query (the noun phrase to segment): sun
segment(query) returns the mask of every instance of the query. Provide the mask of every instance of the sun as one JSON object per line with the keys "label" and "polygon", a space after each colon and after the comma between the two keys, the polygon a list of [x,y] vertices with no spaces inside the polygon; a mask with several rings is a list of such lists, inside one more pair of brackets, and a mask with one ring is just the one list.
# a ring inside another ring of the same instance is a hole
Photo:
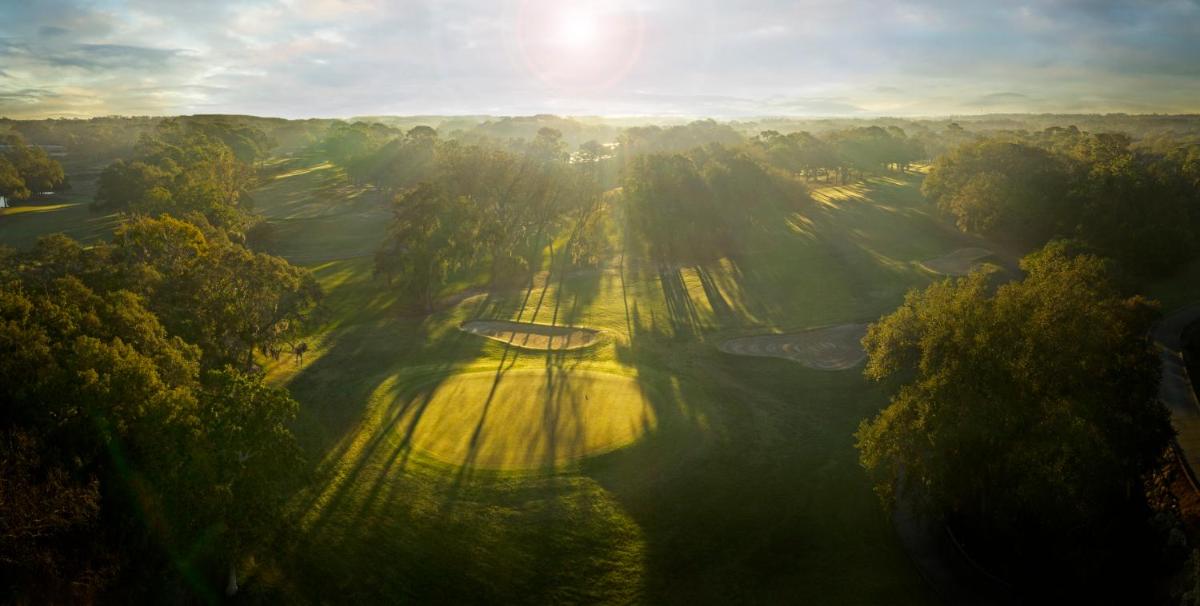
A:
{"label": "sun", "polygon": [[630,4],[631,0],[522,0],[518,6],[514,41],[519,57],[532,75],[555,89],[574,92],[602,90],[622,79],[637,63],[643,45],[644,25],[638,8]]}
{"label": "sun", "polygon": [[597,16],[589,10],[580,8],[572,8],[563,11],[558,28],[558,43],[571,50],[580,51],[592,48],[596,43],[600,35]]}

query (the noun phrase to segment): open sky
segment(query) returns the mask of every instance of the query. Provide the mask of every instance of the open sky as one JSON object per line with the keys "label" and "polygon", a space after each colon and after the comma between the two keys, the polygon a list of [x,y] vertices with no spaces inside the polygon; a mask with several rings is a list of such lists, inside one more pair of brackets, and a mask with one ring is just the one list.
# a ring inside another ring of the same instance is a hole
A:
{"label": "open sky", "polygon": [[565,114],[735,116],[768,115],[920,115],[1013,112],[1200,112],[1200,0],[970,0],[881,2],[822,0],[479,0],[0,0],[0,115],[16,118],[129,114],[244,113],[290,117],[396,114]]}

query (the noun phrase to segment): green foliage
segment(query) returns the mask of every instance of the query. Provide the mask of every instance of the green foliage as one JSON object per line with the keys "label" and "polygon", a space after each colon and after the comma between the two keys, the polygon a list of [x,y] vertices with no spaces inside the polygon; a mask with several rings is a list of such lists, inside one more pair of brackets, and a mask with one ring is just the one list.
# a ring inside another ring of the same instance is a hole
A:
{"label": "green foliage", "polygon": [[773,166],[812,178],[823,176],[828,180],[831,175],[837,175],[839,182],[849,182],[853,170],[861,176],[881,173],[893,167],[903,173],[911,163],[925,157],[924,145],[920,141],[908,137],[904,130],[895,126],[870,126],[831,131],[819,138],[805,131],[783,134],[774,130],[763,131],[751,141],[753,147],[761,152],[769,163]]}
{"label": "green foliage", "polygon": [[992,290],[983,272],[955,281],[944,281],[908,295],[902,307],[871,326],[864,342],[869,357],[866,376],[892,386],[892,402],[881,414],[860,426],[857,435],[861,462],[876,480],[876,490],[889,499],[896,488],[933,511],[949,515],[972,530],[1022,574],[1037,574],[1037,566],[1068,563],[1086,576],[1105,563],[1101,546],[1140,492],[1140,477],[1154,466],[1173,434],[1166,409],[1157,400],[1159,358],[1145,337],[1154,317],[1153,307],[1141,298],[1122,299],[1112,286],[1104,263],[1094,256],[1066,254],[1064,245],[1054,244],[1022,261],[1027,278]]}
{"label": "green foliage", "polygon": [[630,225],[648,246],[652,257],[666,263],[702,263],[737,253],[743,249],[754,232],[767,228],[772,211],[797,208],[809,199],[800,183],[772,173],[743,151],[712,145],[687,154],[655,154],[640,156],[631,162],[625,178],[623,188]]}
{"label": "green foliage", "polygon": [[347,123],[339,121],[331,125],[324,137],[316,146],[319,151],[336,164],[346,167],[357,164],[401,133],[397,130],[378,123],[369,123],[361,122]]}
{"label": "green foliage", "polygon": [[515,282],[525,278],[540,262],[543,248],[572,216],[580,224],[585,223],[600,193],[586,166],[570,164],[557,131],[543,128],[535,141],[519,153],[481,146],[439,141],[420,131],[396,144],[396,151],[411,150],[412,154],[398,153],[392,158],[418,158],[419,171],[392,174],[381,182],[395,184],[420,177],[418,184],[395,196],[395,219],[389,236],[375,256],[376,275],[401,278],[400,288],[428,309],[437,293],[453,273],[464,269],[489,267],[492,284]]}
{"label": "green foliage", "polygon": [[[86,249],[62,236],[43,239],[34,250],[11,257],[0,275],[0,382],[0,435],[24,436],[11,453],[0,446],[0,465],[16,471],[5,479],[43,496],[57,517],[31,520],[28,500],[0,498],[0,518],[13,525],[16,560],[0,562],[0,575],[22,581],[27,593],[65,591],[64,573],[30,581],[36,562],[50,563],[77,554],[103,554],[77,560],[81,574],[99,574],[119,559],[132,561],[141,575],[174,567],[184,576],[203,575],[206,567],[256,549],[273,532],[282,504],[295,487],[298,452],[289,429],[297,407],[286,391],[262,384],[262,377],[220,366],[229,360],[247,368],[253,348],[270,348],[289,335],[319,293],[310,276],[279,259],[250,252],[225,240],[209,238],[195,225],[171,218],[136,217],[119,229],[113,244]],[[46,460],[28,460],[23,440],[45,443]],[[80,590],[101,591],[108,577],[89,577]],[[97,515],[109,525],[96,531]],[[204,366],[221,369],[201,375]]]}
{"label": "green foliage", "polygon": [[417,298],[427,309],[431,308],[437,291],[451,273],[457,270],[469,261],[475,248],[475,227],[472,220],[470,202],[462,197],[451,197],[436,186],[425,183],[395,198],[395,219],[386,244],[376,253],[376,272],[386,275],[390,284],[394,275],[401,277],[401,287]]}
{"label": "green foliage", "polygon": [[167,213],[181,216],[191,213],[202,213],[211,224],[236,231],[246,227],[246,202],[242,194],[255,184],[253,163],[264,158],[271,142],[261,130],[219,122],[187,121],[168,119],[159,123],[152,134],[144,135],[137,144],[135,159],[129,162],[118,160],[101,172],[94,203],[99,208],[125,209],[137,214],[153,215]]}
{"label": "green foliage", "polygon": [[620,153],[627,162],[643,154],[682,152],[714,143],[726,146],[735,146],[744,143],[743,136],[727,124],[720,124],[712,119],[694,121],[685,125],[662,127],[656,125],[631,127],[623,130],[618,139]]}
{"label": "green foliage", "polygon": [[29,198],[32,193],[55,191],[67,183],[62,166],[39,147],[27,145],[24,139],[18,135],[0,135],[0,195],[19,200]]}
{"label": "green foliage", "polygon": [[[359,152],[342,160],[342,152],[336,150],[327,150],[335,163],[344,163],[348,175],[355,181],[372,183],[388,191],[398,191],[413,186],[421,180],[429,177],[435,161],[435,152],[438,142],[436,130],[425,126],[418,126],[409,130],[404,136],[395,138],[375,150]],[[336,139],[327,140],[327,145],[335,147],[339,145]],[[330,137],[348,136],[335,131]]]}
{"label": "green foliage", "polygon": [[16,166],[6,157],[0,155],[0,195],[10,199],[17,200],[27,199],[31,194]]}
{"label": "green foliage", "polygon": [[199,498],[187,504],[189,518],[217,522],[222,526],[223,549],[236,555],[276,529],[281,509],[287,497],[300,485],[295,471],[300,461],[300,453],[290,429],[297,412],[297,404],[284,389],[266,385],[258,378],[227,368],[206,374],[200,393],[196,415],[200,432],[189,465],[191,473],[188,479]]}
{"label": "green foliage", "polygon": [[1067,191],[1067,173],[1063,162],[1051,153],[1035,146],[1001,141],[986,140],[960,147],[939,158],[922,184],[922,192],[954,219],[959,228],[964,231],[989,235],[1022,236],[1033,242],[1043,241],[1059,229],[1059,224],[1065,221],[1062,209]]}
{"label": "green foliage", "polygon": [[252,251],[217,237],[207,237],[197,226],[166,216],[157,219],[137,217],[122,225],[115,234],[110,254],[121,271],[121,278],[147,296],[164,322],[176,333],[203,349],[207,366],[234,364],[244,368],[250,366],[254,350],[273,351],[291,340],[320,299],[320,291],[310,274],[277,257]]}
{"label": "green foliage", "polygon": [[1196,157],[1189,146],[1178,146],[1165,154],[1135,149],[1129,136],[1114,134],[1089,135],[1078,130],[1054,128],[1029,136],[986,139],[963,145],[938,158],[921,188],[962,230],[1037,245],[1053,237],[1076,237],[1137,273],[1162,274],[1192,257],[1198,248],[1193,243],[1200,224],[1200,181],[1196,177]]}

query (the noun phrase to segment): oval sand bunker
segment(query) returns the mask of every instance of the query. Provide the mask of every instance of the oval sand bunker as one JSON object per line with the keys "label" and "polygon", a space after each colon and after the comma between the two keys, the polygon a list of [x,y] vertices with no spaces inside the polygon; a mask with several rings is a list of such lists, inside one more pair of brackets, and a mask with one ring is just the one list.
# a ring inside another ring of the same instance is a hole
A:
{"label": "oval sand bunker", "polygon": [[460,328],[465,331],[492,339],[521,348],[543,350],[566,350],[582,348],[594,344],[599,338],[600,332],[593,329],[577,327],[561,326],[493,320],[478,320],[464,323]]}
{"label": "oval sand bunker", "polygon": [[982,248],[962,248],[954,251],[946,255],[921,262],[922,266],[935,273],[953,276],[966,276],[978,265],[980,261],[992,255],[992,251]]}
{"label": "oval sand bunker", "polygon": [[419,395],[405,405],[407,409],[394,427],[411,436],[410,446],[444,462],[481,468],[522,469],[545,467],[616,449],[630,443],[655,426],[655,417],[636,379],[605,373],[578,371],[565,372],[531,369],[502,372],[474,372],[449,376],[429,394]]}
{"label": "oval sand bunker", "polygon": [[836,326],[814,329],[796,333],[741,337],[728,340],[718,345],[721,351],[737,355],[785,358],[817,370],[842,370],[854,367],[866,357],[860,341],[866,334],[867,324],[846,324]]}

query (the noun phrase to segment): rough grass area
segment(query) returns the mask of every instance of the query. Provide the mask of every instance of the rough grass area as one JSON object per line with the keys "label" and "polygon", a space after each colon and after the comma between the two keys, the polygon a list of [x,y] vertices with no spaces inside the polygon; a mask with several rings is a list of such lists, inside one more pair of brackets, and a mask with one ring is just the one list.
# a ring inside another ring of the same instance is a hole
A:
{"label": "rough grass area", "polygon": [[39,196],[27,201],[12,201],[12,207],[0,209],[0,244],[23,250],[32,247],[39,237],[55,233],[64,233],[85,243],[109,238],[119,219],[116,213],[93,211],[90,206],[95,190],[95,175],[85,176],[71,175],[72,189],[47,196]]}
{"label": "rough grass area", "polygon": [[581,327],[559,326],[491,320],[477,320],[464,323],[461,327],[466,332],[485,337],[520,348],[536,350],[566,350],[582,348],[595,344],[602,335],[599,331]]}
{"label": "rough grass area", "polygon": [[860,340],[866,335],[866,324],[846,324],[837,326],[820,328],[789,334],[763,335],[734,338],[723,342],[718,347],[721,351],[735,355],[784,358],[795,361],[807,367],[819,370],[846,370],[859,365],[866,357]]}
{"label": "rough grass area", "polygon": [[392,217],[388,201],[375,190],[348,183],[342,170],[326,162],[315,163],[299,158],[276,168],[277,172],[265,178],[262,187],[253,194],[257,209],[266,219],[271,231],[263,249],[298,264],[312,264],[337,259],[353,258],[372,254],[384,239]]}
{"label": "rough grass area", "polygon": [[930,271],[939,274],[953,276],[965,276],[978,267],[983,260],[993,255],[993,251],[982,248],[971,247],[958,249],[948,254],[923,261],[921,265]]}

